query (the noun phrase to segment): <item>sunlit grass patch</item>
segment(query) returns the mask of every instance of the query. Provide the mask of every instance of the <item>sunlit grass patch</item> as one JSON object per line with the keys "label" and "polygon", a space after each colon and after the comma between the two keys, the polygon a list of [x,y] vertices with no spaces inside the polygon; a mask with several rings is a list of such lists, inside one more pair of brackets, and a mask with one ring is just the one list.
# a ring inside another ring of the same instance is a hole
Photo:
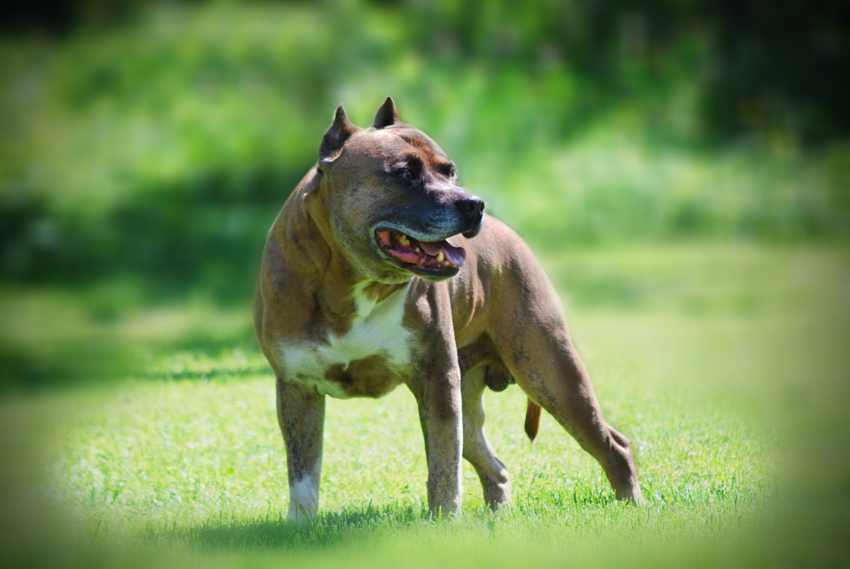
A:
{"label": "sunlit grass patch", "polygon": [[[42,526],[76,545],[96,548],[98,560],[127,547],[126,554],[196,563],[232,563],[273,564],[276,560],[332,564],[339,561],[388,563],[412,554],[420,564],[484,560],[506,567],[531,557],[544,566],[560,565],[565,559],[602,564],[637,558],[628,553],[639,549],[663,565],[684,554],[712,565],[751,554],[762,560],[780,524],[789,522],[790,487],[832,488],[844,467],[817,453],[797,454],[828,423],[839,446],[846,441],[846,425],[841,420],[824,422],[817,410],[832,409],[845,391],[840,385],[848,307],[843,297],[848,267],[844,250],[776,249],[683,246],[663,249],[587,250],[545,260],[566,300],[572,333],[590,370],[607,419],[632,439],[647,505],[636,509],[617,504],[600,468],[546,415],[538,439],[530,445],[522,430],[525,399],[517,387],[485,396],[488,435],[513,478],[514,504],[495,516],[485,509],[475,471],[464,463],[464,517],[447,525],[426,519],[426,465],[415,401],[403,387],[380,400],[328,401],[319,518],[313,526],[295,527],[282,520],[288,499],[284,452],[275,417],[273,379],[255,348],[243,345],[240,319],[233,320],[232,349],[200,341],[169,351],[167,342],[150,344],[150,359],[127,381],[31,396],[17,395],[1,402],[6,440],[32,423],[36,428],[17,445],[5,445],[40,487],[30,511],[54,521]],[[127,320],[120,334],[156,336],[154,322],[192,322],[164,316]],[[6,465],[8,488],[29,487],[17,467]],[[47,535],[36,528],[30,538],[39,544]],[[789,465],[805,455],[808,463],[790,471]],[[785,545],[799,556],[809,555],[790,541]],[[165,339],[184,327],[164,327]],[[788,406],[803,396],[809,406]]]}

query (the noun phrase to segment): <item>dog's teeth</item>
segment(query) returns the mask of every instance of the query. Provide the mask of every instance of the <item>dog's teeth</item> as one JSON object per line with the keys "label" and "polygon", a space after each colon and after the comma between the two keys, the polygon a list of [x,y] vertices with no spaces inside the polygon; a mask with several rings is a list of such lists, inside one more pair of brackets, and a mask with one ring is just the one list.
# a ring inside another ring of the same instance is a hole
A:
{"label": "dog's teeth", "polygon": [[443,263],[445,260],[445,256],[443,251],[441,250],[437,256],[437,261],[441,263]]}
{"label": "dog's teeth", "polygon": [[405,246],[409,246],[410,244],[409,238],[405,235],[400,233],[397,234],[397,239],[401,244]]}

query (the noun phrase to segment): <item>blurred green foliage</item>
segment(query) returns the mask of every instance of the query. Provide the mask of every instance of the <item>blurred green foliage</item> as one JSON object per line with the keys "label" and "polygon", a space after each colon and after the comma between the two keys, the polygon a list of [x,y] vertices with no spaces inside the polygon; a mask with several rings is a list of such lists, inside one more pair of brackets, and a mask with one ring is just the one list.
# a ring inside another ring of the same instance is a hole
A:
{"label": "blurred green foliage", "polygon": [[[784,242],[843,239],[850,228],[850,153],[841,105],[823,104],[822,83],[798,81],[796,95],[779,84],[806,74],[846,52],[835,11],[807,11],[797,19],[803,37],[826,37],[825,57],[807,59],[806,51],[770,64],[764,53],[782,53],[800,41],[792,35],[780,42],[776,31],[796,20],[793,8],[766,16],[750,1],[743,4],[749,24],[736,32],[722,20],[736,11],[725,4],[652,0],[629,7],[617,2],[391,2],[335,0],[313,3],[39,1],[8,11],[0,44],[0,315],[0,363],[7,382],[52,384],[67,376],[111,375],[121,368],[116,354],[139,356],[116,326],[153,304],[228,306],[238,313],[249,300],[266,232],[287,196],[317,158],[317,148],[337,104],[344,103],[355,123],[367,126],[385,96],[395,97],[403,119],[427,131],[457,161],[463,185],[486,199],[488,211],[509,223],[540,253],[556,256],[569,247],[645,241],[741,239]],[[163,321],[156,334],[136,338],[141,344],[209,339],[208,309],[190,325]],[[752,42],[751,57],[739,55],[740,40],[749,34]],[[239,341],[250,344],[250,328],[239,323]],[[844,90],[843,82],[828,82],[829,98]],[[725,86],[735,76],[738,91]]]}
{"label": "blurred green foliage", "polygon": [[368,124],[383,96],[394,95],[405,119],[429,132],[460,164],[463,184],[486,198],[490,208],[534,242],[548,244],[717,236],[794,239],[845,234],[848,226],[850,153],[840,142],[815,150],[800,150],[804,131],[769,115],[755,98],[733,147],[710,145],[712,129],[699,119],[708,82],[698,71],[720,52],[712,34],[699,33],[699,22],[713,21],[699,4],[656,1],[625,11],[598,3],[435,2],[421,5],[393,2],[154,4],[145,8],[131,1],[110,13],[103,2],[76,2],[61,37],[18,31],[0,42],[0,120],[5,134],[0,145],[0,273],[5,280],[79,282],[127,271],[148,280],[153,291],[200,283],[224,298],[248,294],[250,274],[276,210],[316,158],[316,148],[336,104],[344,102],[357,123]]}

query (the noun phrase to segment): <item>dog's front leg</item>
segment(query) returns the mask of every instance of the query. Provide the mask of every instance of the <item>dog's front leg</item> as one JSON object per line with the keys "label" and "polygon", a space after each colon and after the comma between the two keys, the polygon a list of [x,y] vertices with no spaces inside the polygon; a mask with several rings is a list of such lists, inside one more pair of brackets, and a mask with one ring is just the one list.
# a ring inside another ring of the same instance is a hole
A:
{"label": "dog's front leg", "polygon": [[411,386],[418,403],[420,421],[423,433],[428,467],[428,480],[427,485],[429,510],[432,517],[440,516],[445,518],[451,514],[460,515],[462,487],[461,482],[462,429],[460,386],[460,372],[456,365],[454,369],[425,374]]}
{"label": "dog's front leg", "polygon": [[325,397],[318,394],[316,390],[295,383],[291,383],[277,377],[277,415],[286,450],[290,499],[287,520],[301,522],[315,519],[318,509],[319,486],[321,471],[324,415],[325,411]]}
{"label": "dog's front leg", "polygon": [[444,304],[437,301],[440,291],[419,300],[418,306],[425,334],[421,337],[415,369],[407,383],[417,400],[428,465],[428,503],[431,516],[460,515],[462,488],[461,464],[463,432],[462,421],[462,402],[460,384],[460,374],[447,294]]}

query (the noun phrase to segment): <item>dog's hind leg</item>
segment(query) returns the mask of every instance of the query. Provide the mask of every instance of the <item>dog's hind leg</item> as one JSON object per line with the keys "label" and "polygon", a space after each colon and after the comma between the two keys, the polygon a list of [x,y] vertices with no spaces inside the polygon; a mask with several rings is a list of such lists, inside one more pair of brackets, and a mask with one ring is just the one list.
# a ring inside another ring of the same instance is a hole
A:
{"label": "dog's hind leg", "polygon": [[482,397],[485,386],[486,366],[479,366],[465,374],[461,383],[463,414],[463,456],[475,469],[482,484],[484,500],[494,512],[511,501],[511,484],[507,470],[502,462],[497,457],[484,432],[485,415],[482,403]]}
{"label": "dog's hind leg", "polygon": [[277,377],[277,416],[286,449],[290,499],[287,518],[291,521],[303,522],[315,519],[317,515],[322,457],[323,427],[325,408],[325,397],[318,394],[315,390],[296,383],[289,382]]}
{"label": "dog's hind leg", "polygon": [[642,495],[636,474],[631,446],[627,438],[606,423],[592,387],[588,372],[568,336],[565,324],[550,311],[543,314],[525,311],[520,317],[524,325],[504,329],[503,341],[496,335],[502,356],[518,384],[531,400],[550,413],[581,446],[600,463],[619,500],[642,501]]}

